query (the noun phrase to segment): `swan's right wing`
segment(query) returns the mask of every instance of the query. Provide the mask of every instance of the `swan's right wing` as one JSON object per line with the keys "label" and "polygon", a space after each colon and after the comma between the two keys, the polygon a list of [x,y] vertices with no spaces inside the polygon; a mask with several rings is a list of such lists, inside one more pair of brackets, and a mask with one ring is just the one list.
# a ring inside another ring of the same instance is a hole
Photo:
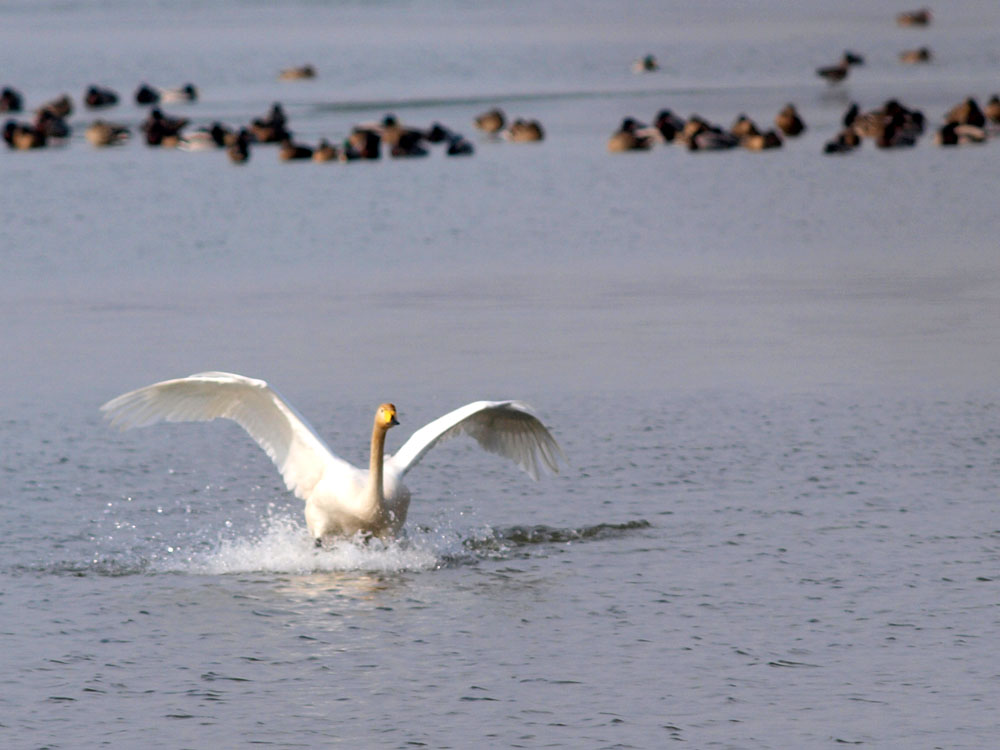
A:
{"label": "swan's right wing", "polygon": [[558,457],[565,457],[552,435],[532,412],[528,405],[518,401],[477,401],[456,409],[433,421],[416,431],[387,462],[401,477],[416,464],[428,450],[440,441],[465,433],[474,438],[484,450],[509,458],[514,461],[536,481],[542,467],[558,474]]}
{"label": "swan's right wing", "polygon": [[353,468],[345,461],[334,455],[303,417],[264,381],[226,372],[205,372],[178,379],[164,381],[121,395],[103,405],[101,409],[113,425],[124,429],[150,425],[160,421],[206,421],[218,418],[231,419],[244,428],[270,457],[280,472],[289,490],[305,501],[327,470],[348,472]]}

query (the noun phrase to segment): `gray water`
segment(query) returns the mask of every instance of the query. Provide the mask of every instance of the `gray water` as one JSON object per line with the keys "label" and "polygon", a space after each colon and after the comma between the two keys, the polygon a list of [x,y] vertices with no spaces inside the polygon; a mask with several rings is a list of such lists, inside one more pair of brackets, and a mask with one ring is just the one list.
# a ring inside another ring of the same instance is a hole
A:
{"label": "gray water", "polygon": [[[924,110],[933,125],[952,103],[997,92],[1000,10],[986,3],[952,2],[926,31],[896,28],[893,8],[861,3],[519,3],[490,6],[459,2],[357,3],[115,2],[6,2],[0,12],[1,84],[21,88],[31,106],[97,81],[129,96],[139,82],[200,85],[200,103],[163,107],[195,122],[245,122],[283,100],[298,139],[343,138],[353,124],[393,113],[418,126],[439,120],[475,141],[474,157],[341,165],[283,164],[263,146],[239,169],[219,154],[158,151],[137,143],[98,153],[80,137],[89,113],[74,113],[75,135],[64,149],[0,154],[0,363],[1,663],[0,740],[4,747],[665,747],[679,741],[696,748],[985,748],[998,736],[1000,520],[998,509],[1000,261],[995,187],[1000,145],[942,151],[925,138],[914,150],[821,156],[850,99],[872,108],[891,96]],[[210,368],[240,372],[272,381],[345,459],[363,464],[373,406],[393,399],[403,424],[389,435],[391,452],[417,427],[468,400],[513,397],[531,402],[568,454],[569,467],[539,483],[466,441],[437,446],[407,479],[414,496],[404,540],[311,547],[301,512],[263,452],[234,424],[173,424],[119,434],[100,420],[98,405],[129,388]],[[796,102],[810,130],[775,153],[690,154],[674,148],[612,157],[603,143],[626,114],[648,119],[664,106],[728,124],[741,111],[766,124],[786,101]],[[543,121],[548,139],[533,145],[488,142],[473,133],[472,116],[492,105]],[[832,91],[812,73],[850,47],[868,57],[842,91]],[[937,61],[921,69],[898,66],[896,52],[928,43]],[[310,61],[320,70],[315,82],[278,83],[277,70]],[[664,70],[634,77],[628,64],[652,51]],[[127,101],[104,116],[136,125],[146,112]]]}

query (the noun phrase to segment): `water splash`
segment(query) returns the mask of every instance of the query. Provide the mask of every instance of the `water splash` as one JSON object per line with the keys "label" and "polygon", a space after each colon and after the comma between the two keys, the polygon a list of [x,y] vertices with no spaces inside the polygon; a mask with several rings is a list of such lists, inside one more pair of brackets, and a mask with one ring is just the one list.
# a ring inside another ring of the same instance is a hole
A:
{"label": "water splash", "polygon": [[335,541],[316,549],[303,526],[288,518],[268,519],[260,535],[234,539],[222,539],[214,548],[189,555],[163,560],[155,569],[159,571],[213,575],[256,572],[300,573],[354,571],[383,573],[428,570],[474,564],[490,559],[502,559],[530,552],[524,548],[611,538],[651,526],[648,521],[642,520],[616,524],[603,523],[579,528],[558,528],[546,526],[518,526],[496,529],[461,530],[450,526],[413,528],[401,539],[390,541],[357,537]]}
{"label": "water splash", "polygon": [[302,523],[289,515],[273,514],[262,520],[258,531],[178,543],[157,537],[145,540],[144,544],[83,560],[56,560],[37,565],[24,564],[11,567],[13,574],[43,574],[112,577],[165,574],[221,575],[256,573],[307,574],[325,572],[346,572],[389,573],[452,568],[520,557],[548,554],[546,547],[610,539],[650,527],[649,521],[639,520],[617,524],[603,523],[575,528],[562,528],[543,525],[501,527],[456,525],[451,518],[442,518],[437,525],[408,527],[400,539],[389,541],[359,537],[335,540],[317,549]]}
{"label": "water splash", "polygon": [[161,572],[178,572],[209,575],[257,572],[300,573],[347,571],[390,572],[433,569],[440,566],[441,553],[432,540],[406,538],[389,542],[358,537],[337,540],[321,548],[316,548],[304,527],[289,518],[268,519],[260,535],[231,539],[222,539],[214,548],[164,560],[155,568]]}

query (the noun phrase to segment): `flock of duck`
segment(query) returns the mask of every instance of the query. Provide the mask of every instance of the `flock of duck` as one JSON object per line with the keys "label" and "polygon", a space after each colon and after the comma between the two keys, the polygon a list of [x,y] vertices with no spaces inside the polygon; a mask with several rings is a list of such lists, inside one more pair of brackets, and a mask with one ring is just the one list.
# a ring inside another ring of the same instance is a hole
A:
{"label": "flock of duck", "polygon": [[[794,104],[788,104],[775,115],[773,128],[764,129],[745,114],[739,114],[728,129],[694,115],[684,120],[668,109],[661,110],[654,118],[651,125],[644,124],[631,117],[626,117],[607,141],[607,150],[613,153],[650,150],[655,144],[674,144],[692,151],[714,151],[741,148],[753,151],[759,151],[782,147],[785,139],[797,137],[807,129]],[[895,99],[889,99],[882,107],[862,112],[857,103],[852,103],[842,118],[843,129],[823,147],[826,154],[844,154],[859,148],[866,138],[882,149],[914,146],[924,132],[926,119],[921,111],[908,108]],[[942,147],[980,143],[1000,133],[1000,96],[994,95],[982,108],[974,97],[969,97],[950,109],[944,116],[944,124],[936,131],[935,142]]]}
{"label": "flock of duck", "polygon": [[[825,144],[824,151],[829,154],[849,153],[859,147],[865,138],[871,139],[878,148],[912,147],[924,132],[926,121],[922,111],[908,108],[895,99],[890,99],[881,107],[862,113],[856,103],[851,104],[842,119],[843,128],[834,138]],[[937,145],[948,146],[982,143],[1000,130],[1000,96],[994,94],[982,108],[972,95],[949,109],[935,135]],[[853,67],[864,65],[864,57],[846,50],[838,64],[817,69],[817,74],[834,86],[844,81]],[[900,27],[928,27],[934,16],[929,8],[900,12],[895,18]],[[929,47],[921,46],[899,52],[899,61],[905,64],[920,64],[932,62],[933,55]]]}
{"label": "flock of duck", "polygon": [[[196,102],[199,96],[198,88],[190,83],[175,89],[159,89],[143,82],[134,93],[135,104],[151,106],[151,110],[139,128],[147,146],[191,150],[225,149],[233,163],[244,163],[250,158],[251,144],[277,144],[281,160],[345,161],[380,158],[383,148],[392,157],[427,156],[429,144],[443,144],[444,152],[451,157],[474,153],[473,144],[459,134],[437,123],[426,129],[404,127],[393,114],[387,114],[380,122],[357,125],[339,146],[324,138],[314,147],[295,142],[283,106],[277,102],[263,115],[238,128],[230,128],[217,121],[188,132],[190,118],[167,115],[161,108],[161,103]],[[11,149],[24,150],[64,144],[72,132],[67,120],[74,108],[73,100],[66,94],[37,108],[33,121],[25,122],[9,119],[4,126],[3,139]],[[127,142],[132,134],[129,127],[100,118],[93,121],[84,131],[85,139],[95,147],[115,146]],[[121,97],[112,90],[93,85],[87,88],[81,100],[87,110],[107,109],[118,104]],[[24,111],[24,96],[8,86],[0,94],[0,112],[15,113]],[[285,80],[305,79],[316,75],[311,65],[282,71],[280,77]],[[521,140],[512,126],[511,140]]]}
{"label": "flock of duck", "polygon": [[725,150],[740,147],[756,151],[782,147],[784,138],[798,136],[807,130],[804,122],[793,104],[788,104],[774,117],[775,129],[762,130],[746,113],[738,115],[731,127],[725,129],[696,115],[684,120],[668,109],[663,109],[655,116],[652,125],[645,125],[630,117],[625,118],[617,131],[612,134],[607,143],[608,149],[611,153],[648,150],[658,143],[675,144],[693,151],[706,151]]}
{"label": "flock of duck", "polygon": [[[286,161],[310,159],[319,162],[379,159],[384,151],[391,157],[424,157],[438,144],[449,157],[474,154],[474,145],[460,134],[436,122],[427,128],[406,127],[390,112],[379,121],[356,125],[338,145],[324,138],[315,146],[296,142],[281,104],[275,102],[267,113],[235,129],[216,122],[188,131],[191,119],[166,115],[160,105],[197,102],[199,89],[191,83],[175,88],[161,89],[142,82],[133,95],[137,105],[152,107],[139,129],[148,146],[192,150],[224,149],[233,163],[242,164],[249,159],[253,144],[277,144],[279,158]],[[675,144],[696,152],[741,148],[758,151],[780,148],[786,139],[800,136],[807,128],[795,106],[789,103],[774,117],[774,127],[761,127],[745,114],[738,115],[728,129],[695,115],[683,120],[667,108],[659,111],[649,126],[627,116],[606,143],[610,152],[644,151],[659,143]],[[925,115],[892,99],[879,108],[863,112],[853,103],[843,117],[843,129],[823,147],[826,154],[843,154],[857,149],[867,137],[879,148],[912,147],[925,130]],[[66,94],[37,108],[32,122],[6,121],[2,138],[12,150],[27,150],[65,143],[71,132],[67,119],[73,111],[73,100]],[[994,94],[983,107],[971,96],[947,112],[934,140],[944,146],[980,143],[1000,131],[1000,95]],[[518,118],[509,123],[503,111],[495,107],[475,117],[474,126],[489,137],[516,142],[543,141],[545,132],[538,121]],[[132,135],[128,126],[97,118],[85,129],[86,140],[97,148],[126,143]],[[833,85],[840,85],[853,67],[864,65],[863,56],[846,50],[838,64],[817,69],[817,74]],[[119,104],[118,93],[93,84],[84,91],[81,101],[86,110],[103,110]],[[24,97],[9,86],[0,92],[0,113],[24,112]],[[925,27],[931,23],[932,13],[926,8],[897,15],[900,26]],[[280,80],[315,79],[317,70],[309,64],[281,70]],[[660,69],[655,57],[649,53],[632,64],[633,73],[650,73]],[[928,62],[933,56],[926,46],[900,53],[902,62]]]}
{"label": "flock of duck", "polygon": [[[738,115],[728,129],[709,122],[694,114],[685,121],[669,110],[660,110],[649,126],[627,116],[606,142],[609,152],[644,151],[659,143],[676,144],[693,151],[710,151],[743,148],[756,151],[780,148],[786,138],[798,136],[805,131],[805,125],[793,104],[788,104],[774,117],[774,128],[763,129],[745,114]],[[851,104],[842,119],[843,128],[824,147],[824,154],[844,154],[857,149],[867,137],[879,148],[912,147],[924,132],[926,121],[922,111],[908,108],[895,99],[890,99],[881,107],[863,112],[855,102]],[[1000,131],[1000,95],[994,94],[983,107],[972,95],[948,110],[935,136],[935,143],[944,146],[982,143]],[[838,85],[846,79],[852,67],[864,65],[864,57],[848,49],[835,65],[818,68],[816,74],[832,85]],[[928,8],[897,14],[896,21],[902,27],[926,27],[931,23],[932,13]],[[900,62],[910,64],[931,62],[932,54],[927,46],[899,53]],[[633,73],[655,72],[660,68],[654,55],[648,54],[632,63]]]}
{"label": "flock of duck", "polygon": [[[196,102],[200,96],[197,87],[189,83],[174,89],[161,89],[142,82],[132,96],[137,105],[152,107],[139,129],[147,146],[188,150],[226,150],[232,163],[243,164],[249,159],[252,144],[277,144],[279,159],[286,161],[310,159],[319,162],[348,161],[380,158],[383,152],[394,158],[427,156],[431,146],[440,144],[446,156],[466,156],[474,153],[474,145],[463,136],[439,123],[423,128],[405,127],[394,114],[388,113],[379,121],[356,125],[342,142],[335,144],[323,137],[314,147],[295,141],[282,105],[277,102],[263,115],[238,128],[230,128],[218,121],[189,131],[190,118],[166,115],[160,105],[164,103]],[[27,150],[65,144],[71,133],[67,119],[74,110],[73,100],[65,94],[38,107],[31,122],[7,119],[2,136],[10,149]],[[501,109],[492,109],[475,118],[474,125],[489,137],[518,142],[534,142],[544,140],[544,130],[537,120],[516,119],[509,123]],[[130,140],[132,133],[128,126],[99,118],[86,127],[84,134],[87,141],[97,148],[120,145]],[[117,92],[91,84],[80,99],[86,110],[102,110],[118,105],[120,98]],[[24,112],[24,97],[19,91],[7,86],[0,93],[0,113]],[[281,80],[301,80],[316,77],[315,67],[307,65],[280,71]]]}

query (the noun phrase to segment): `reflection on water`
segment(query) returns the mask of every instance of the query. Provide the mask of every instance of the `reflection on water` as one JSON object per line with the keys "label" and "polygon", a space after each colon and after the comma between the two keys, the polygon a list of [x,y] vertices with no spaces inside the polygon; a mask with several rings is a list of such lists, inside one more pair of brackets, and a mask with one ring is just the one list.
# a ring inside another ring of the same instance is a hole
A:
{"label": "reflection on water", "polygon": [[377,600],[383,595],[387,594],[391,595],[403,586],[401,577],[397,571],[387,574],[360,572],[355,570],[335,571],[321,570],[305,575],[283,576],[273,589],[276,593],[310,599],[319,596],[333,596],[357,599]]}

